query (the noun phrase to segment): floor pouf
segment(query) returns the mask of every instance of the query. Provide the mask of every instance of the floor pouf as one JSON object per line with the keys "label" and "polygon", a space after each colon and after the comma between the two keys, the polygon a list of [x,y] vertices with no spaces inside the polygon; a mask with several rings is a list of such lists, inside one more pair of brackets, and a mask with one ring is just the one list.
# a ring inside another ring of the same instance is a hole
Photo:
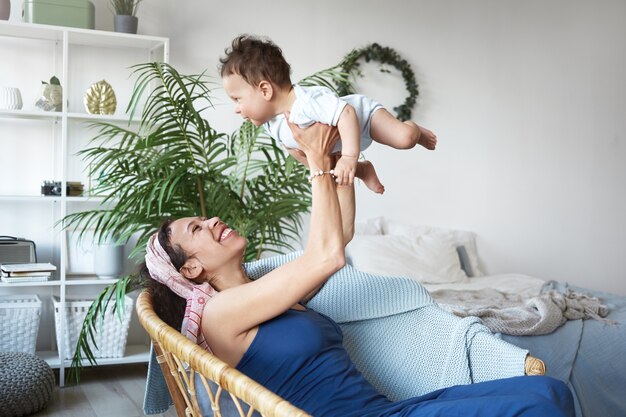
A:
{"label": "floor pouf", "polygon": [[0,352],[0,417],[17,417],[30,415],[46,407],[51,399],[55,384],[55,379],[53,371],[45,361],[32,354],[20,352]]}

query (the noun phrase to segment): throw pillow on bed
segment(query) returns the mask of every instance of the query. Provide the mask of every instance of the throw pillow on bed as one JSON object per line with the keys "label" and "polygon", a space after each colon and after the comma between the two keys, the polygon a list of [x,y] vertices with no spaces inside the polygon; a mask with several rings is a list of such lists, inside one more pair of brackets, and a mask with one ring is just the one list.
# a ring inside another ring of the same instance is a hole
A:
{"label": "throw pillow on bed", "polygon": [[456,247],[463,246],[470,266],[466,269],[471,272],[469,276],[479,277],[484,275],[479,265],[476,243],[476,237],[475,233],[469,231],[448,229],[422,225],[413,225],[384,218],[382,221],[382,228],[383,234],[388,235],[406,236],[415,238],[425,235],[446,235],[455,242]]}
{"label": "throw pillow on bed", "polygon": [[346,254],[355,268],[368,273],[391,276],[404,276],[429,284],[459,282],[466,281],[467,277],[461,268],[455,242],[450,236],[434,234],[415,237],[387,235],[356,235],[346,248]]}

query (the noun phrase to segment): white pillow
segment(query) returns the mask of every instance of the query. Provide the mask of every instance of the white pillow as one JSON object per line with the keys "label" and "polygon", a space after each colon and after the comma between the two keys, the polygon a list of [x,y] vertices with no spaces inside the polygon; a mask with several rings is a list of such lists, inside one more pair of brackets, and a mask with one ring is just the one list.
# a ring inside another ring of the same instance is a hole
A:
{"label": "white pillow", "polygon": [[351,263],[356,269],[373,274],[393,276],[405,276],[428,284],[459,282],[467,281],[467,277],[461,268],[454,241],[449,236],[439,235],[423,235],[416,238],[405,236],[381,235],[356,235],[346,249],[346,253]]}
{"label": "white pillow", "polygon": [[484,272],[480,269],[476,243],[476,237],[475,233],[468,231],[446,229],[429,226],[419,225],[413,225],[392,220],[387,219],[383,219],[382,224],[383,233],[386,235],[393,235],[413,237],[419,237],[426,234],[431,235],[436,234],[447,235],[454,241],[456,246],[463,245],[467,253],[472,272],[472,276],[477,277],[484,276]]}
{"label": "white pillow", "polygon": [[383,221],[382,217],[377,217],[375,218],[369,219],[364,222],[355,222],[355,235],[383,235],[382,223]]}

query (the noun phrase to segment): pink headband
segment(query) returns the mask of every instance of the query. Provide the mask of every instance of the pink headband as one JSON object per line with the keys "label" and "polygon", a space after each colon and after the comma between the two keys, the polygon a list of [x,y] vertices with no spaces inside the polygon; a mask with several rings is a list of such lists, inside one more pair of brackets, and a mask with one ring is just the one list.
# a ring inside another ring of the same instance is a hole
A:
{"label": "pink headband", "polygon": [[146,252],[145,261],[152,278],[165,285],[178,295],[187,301],[183,322],[182,321],[181,333],[205,349],[210,351],[208,346],[201,331],[201,322],[203,309],[206,302],[216,293],[215,289],[206,282],[200,284],[196,284],[181,275],[174,267],[168,255],[160,244],[157,237],[158,233],[156,233],[150,237],[146,247]]}

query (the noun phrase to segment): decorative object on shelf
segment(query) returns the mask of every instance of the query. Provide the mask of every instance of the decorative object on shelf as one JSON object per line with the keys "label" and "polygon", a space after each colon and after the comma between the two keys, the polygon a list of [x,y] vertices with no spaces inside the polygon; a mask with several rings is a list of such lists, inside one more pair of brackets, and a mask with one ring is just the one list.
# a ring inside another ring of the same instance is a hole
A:
{"label": "decorative object on shelf", "polygon": [[[348,73],[354,76],[361,75],[359,60],[363,58],[366,62],[376,61],[382,64],[390,65],[397,69],[402,75],[408,95],[403,104],[393,108],[396,113],[397,118],[402,121],[411,120],[412,111],[419,93],[417,84],[414,73],[409,63],[405,60],[393,49],[389,47],[384,47],[376,43],[373,43],[363,48],[353,50],[345,56],[340,65],[344,72]],[[340,95],[346,95],[355,93],[347,78],[336,82]],[[390,73],[388,69],[381,67],[380,71]]]}
{"label": "decorative object on shelf", "polygon": [[23,0],[22,21],[28,23],[33,23],[91,29],[95,29],[95,6],[91,1],[83,0]]}
{"label": "decorative object on shelf", "polygon": [[11,8],[11,4],[10,0],[0,0],[0,20],[9,20]]}
{"label": "decorative object on shelf", "polygon": [[62,190],[60,181],[48,180],[43,180],[41,187],[41,195],[46,196],[60,196]]}
{"label": "decorative object on shelf", "polygon": [[22,108],[23,104],[21,94],[19,88],[13,87],[0,87],[0,109],[11,110],[18,110]]}
{"label": "decorative object on shelf", "polygon": [[42,80],[42,84],[40,92],[40,98],[36,101],[35,106],[45,111],[62,111],[63,91],[59,80],[56,76],[52,76],[49,83]]}
{"label": "decorative object on shelf", "polygon": [[123,271],[124,263],[124,245],[117,243],[113,238],[108,241],[94,245],[94,260],[95,258],[94,271],[98,278],[103,279],[114,279],[119,278]]}
{"label": "decorative object on shelf", "polygon": [[95,239],[93,230],[79,230],[75,231],[67,231],[66,239],[67,249],[67,273],[77,275],[93,275],[95,272]]}
{"label": "decorative object on shelf", "polygon": [[[62,187],[60,181],[46,180],[42,182],[41,189],[41,195],[46,196],[61,196]],[[66,184],[66,196],[74,197],[83,196],[84,186],[81,182],[68,181]]]}
{"label": "decorative object on shelf", "polygon": [[104,80],[102,80],[91,85],[91,86],[86,92],[84,99],[84,105],[87,112],[91,114],[110,115],[115,113],[117,103],[114,91],[111,85]]}
{"label": "decorative object on shelf", "polygon": [[138,23],[138,19],[136,16],[136,12],[139,4],[143,0],[111,0],[110,4],[113,10],[114,16],[114,28],[115,32],[135,34],[137,33]]}

